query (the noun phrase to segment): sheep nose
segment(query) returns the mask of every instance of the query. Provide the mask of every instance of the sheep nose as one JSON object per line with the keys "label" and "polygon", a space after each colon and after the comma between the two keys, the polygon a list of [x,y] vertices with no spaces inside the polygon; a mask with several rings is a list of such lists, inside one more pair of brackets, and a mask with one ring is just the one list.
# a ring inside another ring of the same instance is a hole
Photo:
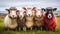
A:
{"label": "sheep nose", "polygon": [[49,15],[49,17],[50,17],[50,16]]}
{"label": "sheep nose", "polygon": [[13,16],[14,18],[14,15]]}
{"label": "sheep nose", "polygon": [[29,15],[30,17],[30,14]]}
{"label": "sheep nose", "polygon": [[39,17],[41,16],[39,15],[38,15]]}
{"label": "sheep nose", "polygon": [[22,17],[22,16],[23,15],[19,16]]}

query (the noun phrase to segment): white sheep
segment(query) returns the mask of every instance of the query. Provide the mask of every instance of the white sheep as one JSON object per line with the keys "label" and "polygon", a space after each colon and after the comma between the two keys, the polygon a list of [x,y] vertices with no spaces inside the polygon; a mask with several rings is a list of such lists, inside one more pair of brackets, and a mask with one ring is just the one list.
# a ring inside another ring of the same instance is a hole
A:
{"label": "white sheep", "polygon": [[27,7],[26,10],[27,10],[26,13],[27,17],[26,15],[26,26],[29,30],[29,27],[32,31],[33,25],[33,12],[32,11],[33,7]]}
{"label": "white sheep", "polygon": [[14,29],[18,26],[17,21],[17,12],[18,12],[16,8],[14,7],[10,7],[9,9],[5,9],[9,12],[8,13],[5,18],[4,21],[5,27],[10,29]]}

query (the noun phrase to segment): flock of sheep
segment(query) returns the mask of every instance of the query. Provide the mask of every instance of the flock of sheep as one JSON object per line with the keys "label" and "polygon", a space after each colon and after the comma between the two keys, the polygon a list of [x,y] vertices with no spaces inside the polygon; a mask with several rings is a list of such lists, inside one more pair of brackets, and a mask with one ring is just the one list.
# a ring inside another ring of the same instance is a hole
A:
{"label": "flock of sheep", "polygon": [[28,29],[30,30],[34,29],[38,30],[36,29],[40,30],[44,30],[42,29],[47,30],[55,30],[56,26],[56,18],[53,12],[54,10],[55,12],[57,8],[47,7],[48,8],[43,8],[31,7],[23,7],[23,8],[19,10],[15,7],[11,7],[7,9],[4,10],[8,11],[8,13],[5,18],[4,21],[5,27],[8,29],[12,29],[13,31],[13,29],[17,30],[21,30],[21,29],[25,31]]}

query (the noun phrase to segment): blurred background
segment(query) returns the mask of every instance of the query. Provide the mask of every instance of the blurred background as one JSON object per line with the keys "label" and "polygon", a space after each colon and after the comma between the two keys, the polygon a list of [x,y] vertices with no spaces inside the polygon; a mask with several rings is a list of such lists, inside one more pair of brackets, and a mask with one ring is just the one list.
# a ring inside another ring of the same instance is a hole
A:
{"label": "blurred background", "polygon": [[8,12],[6,11],[5,10],[5,9],[10,7],[13,6],[17,7],[17,9],[21,9],[19,8],[27,6],[38,7],[43,8],[50,7],[57,8],[57,11],[56,11],[58,14],[59,16],[60,12],[60,0],[0,0],[0,14],[3,14],[1,13],[6,14]]}

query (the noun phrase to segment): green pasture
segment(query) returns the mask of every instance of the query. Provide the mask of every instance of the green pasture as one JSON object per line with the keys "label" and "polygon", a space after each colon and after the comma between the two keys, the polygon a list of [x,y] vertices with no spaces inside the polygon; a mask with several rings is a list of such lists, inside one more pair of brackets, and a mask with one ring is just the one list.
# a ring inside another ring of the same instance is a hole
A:
{"label": "green pasture", "polygon": [[4,16],[0,16],[0,34],[60,34],[60,17],[57,17],[57,26],[55,31],[48,31],[42,30],[44,31],[38,30],[34,30],[22,31],[17,31],[9,30],[11,31],[6,30],[5,32],[4,21]]}

